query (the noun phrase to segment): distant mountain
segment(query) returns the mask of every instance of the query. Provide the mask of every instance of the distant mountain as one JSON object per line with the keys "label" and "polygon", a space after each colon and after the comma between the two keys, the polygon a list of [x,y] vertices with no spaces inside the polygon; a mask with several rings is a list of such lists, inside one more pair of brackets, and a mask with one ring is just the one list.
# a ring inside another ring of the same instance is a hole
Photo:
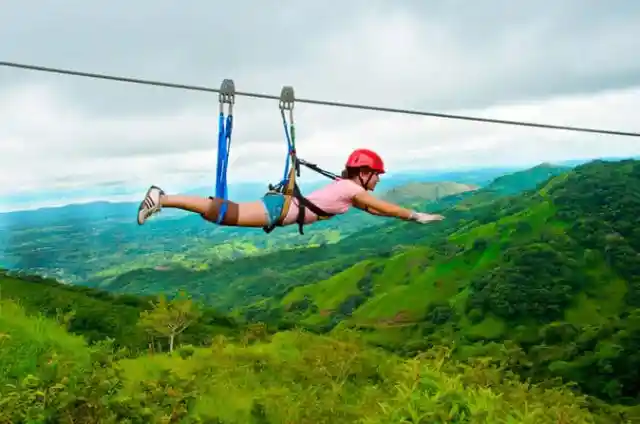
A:
{"label": "distant mountain", "polygon": [[[372,217],[360,212],[354,212],[355,219],[351,220],[350,216],[339,217],[345,221],[331,220],[318,224],[309,234],[321,231],[324,225],[336,225],[336,231],[345,231],[345,227],[351,230],[332,243],[317,243],[302,249],[274,252],[258,257],[240,259],[230,262],[210,263],[206,269],[189,270],[174,268],[170,270],[139,269],[120,273],[107,280],[96,280],[91,284],[103,284],[111,290],[138,293],[151,293],[160,291],[171,293],[180,286],[193,294],[204,296],[217,307],[226,310],[245,307],[282,295],[298,285],[304,285],[332,275],[368,257],[381,254],[387,255],[408,245],[423,244],[442,235],[447,227],[439,224],[421,225],[403,222],[390,218]],[[468,215],[464,207],[459,210],[456,202],[449,200],[461,195],[452,195],[435,202],[425,201],[422,210],[445,210],[447,225],[456,225],[461,216]],[[483,188],[462,194],[470,205],[476,196],[480,203],[507,196],[496,191],[489,191],[490,184]],[[544,181],[544,176],[536,170],[531,170],[531,178],[527,178],[527,170],[512,175],[514,183],[522,187],[521,180],[526,180],[533,186]],[[342,226],[343,222],[362,223],[366,218],[371,223],[365,227]],[[257,308],[253,313],[259,314],[262,307],[269,308],[266,304]],[[503,185],[509,180],[502,180]]]}
{"label": "distant mountain", "polygon": [[[531,215],[535,216],[535,206],[530,206],[530,198],[539,196],[538,186],[544,193],[545,187],[554,185],[556,177],[560,181],[567,177],[570,168],[542,164],[525,171],[520,171],[499,177],[486,186],[476,190],[450,196],[430,206],[444,214],[446,218],[441,224],[436,224],[440,231],[420,231],[419,229],[409,232],[411,227],[406,224],[396,224],[393,232],[384,237],[387,242],[391,241],[395,245],[405,245],[410,251],[381,262],[390,265],[397,271],[404,269],[411,274],[413,266],[408,263],[413,261],[419,270],[433,260],[435,251],[429,247],[412,247],[416,244],[430,246],[436,239],[441,248],[445,242],[439,238],[467,239],[470,245],[483,245],[485,238],[494,236],[495,222],[502,219],[511,220],[511,214],[528,216],[527,209],[531,209]],[[353,275],[347,270],[342,277],[339,273],[329,279],[293,290],[288,297],[283,300],[284,304],[299,300],[316,291],[327,292],[323,285],[333,286],[335,284],[344,288],[357,283],[364,274],[361,267],[372,262],[367,260],[354,266]],[[390,318],[397,313],[408,313],[407,303],[382,290],[380,297],[385,303],[383,318]],[[396,287],[389,278],[394,278],[393,274],[381,273],[380,278],[388,280],[377,283],[400,293],[410,289],[412,279],[403,281],[402,287]],[[309,323],[329,322],[331,314],[327,315],[325,320],[318,320],[316,316],[324,308],[320,307],[312,314]],[[449,269],[452,257],[445,255],[442,266]],[[361,238],[360,243],[366,243],[364,236],[354,234],[346,242]],[[350,284],[342,280],[360,275]],[[421,306],[414,312],[419,315],[424,312]],[[332,299],[337,302],[345,300],[334,295]],[[365,304],[353,314],[368,307],[369,303]],[[420,302],[429,302],[429,297],[424,297]],[[476,230],[486,227],[486,233]],[[462,271],[466,266],[455,268]],[[493,259],[500,260],[499,254]],[[376,301],[375,296],[369,302]],[[456,248],[455,254],[461,250]],[[413,302],[418,302],[416,297]]]}
{"label": "distant mountain", "polygon": [[[263,254],[281,249],[315,246],[334,242],[356,231],[385,223],[384,219],[354,210],[345,215],[316,225],[303,236],[299,235],[296,227],[281,228],[267,236],[261,229],[221,227],[205,222],[200,216],[184,212],[165,217],[172,210],[164,210],[159,218],[140,228],[135,221],[137,203],[119,203],[96,202],[92,203],[5,214],[5,227],[0,229],[0,265],[36,272],[66,281],[80,284],[111,279],[122,273],[140,268],[156,267],[163,270],[175,268],[206,269],[215,261]],[[414,199],[429,201],[468,188],[463,184],[435,183],[417,183],[430,188],[414,195]],[[398,190],[408,192],[402,185]]]}
{"label": "distant mountain", "polygon": [[[135,212],[140,201],[128,202],[98,201],[79,203],[56,207],[46,207],[30,210],[10,212],[0,212],[0,229],[9,226],[16,226],[49,225],[71,219],[96,220],[110,219],[115,220],[135,220]],[[507,172],[512,172],[512,169],[494,168],[496,169],[476,169],[460,171],[403,173],[385,175],[378,187],[378,191],[384,191],[413,182],[431,182],[454,181],[459,183],[481,185],[487,184],[494,178]],[[229,198],[239,201],[252,201],[263,195],[267,190],[269,184],[265,183],[233,183],[229,185]],[[308,183],[303,176],[300,180],[301,189],[306,193],[322,186],[329,180],[316,180]],[[215,185],[208,187],[199,187],[187,190],[185,194],[204,196],[209,196],[214,193]],[[162,217],[184,216],[183,212],[166,211]],[[141,198],[145,192],[140,192]]]}
{"label": "distant mountain", "polygon": [[480,186],[469,184],[465,184],[454,182],[413,182],[397,187],[393,188],[384,193],[381,198],[388,201],[400,204],[411,204],[420,203],[426,201],[431,201],[436,202],[447,196],[477,190]]}
{"label": "distant mountain", "polygon": [[640,160],[640,156],[636,155],[630,156],[613,156],[594,158],[577,159],[560,161],[554,162],[558,165],[572,167],[574,167],[592,162],[595,160],[599,161],[610,162],[616,162],[628,160]]}
{"label": "distant mountain", "polygon": [[548,163],[543,163],[525,171],[516,172],[499,177],[492,181],[485,189],[488,191],[498,192],[502,194],[515,194],[522,191],[534,189],[541,181],[545,181],[549,178],[564,173],[572,168],[568,166],[561,166]]}
{"label": "distant mountain", "polygon": [[[96,202],[86,202],[71,204],[80,208],[78,209],[61,211],[59,216],[51,211],[59,209],[63,209],[67,207],[45,207],[26,211],[6,212],[0,212],[0,228],[9,224],[14,225],[24,219],[30,225],[37,225],[55,220],[57,222],[68,218],[69,214],[73,216],[84,215],[83,207],[95,207],[94,211],[88,210],[86,215],[91,219],[105,217],[129,217],[138,205],[138,201],[133,202],[100,201]],[[414,182],[431,182],[454,181],[458,183],[484,186],[500,175],[508,174],[528,168],[520,166],[518,167],[499,167],[450,170],[422,171],[390,173],[386,174],[379,185],[380,191],[385,191],[398,186]],[[229,197],[237,201],[251,201],[264,194],[270,181],[262,183],[235,183],[232,177],[229,186]],[[301,187],[305,193],[322,185],[326,182],[318,179],[316,175],[309,176],[312,171],[304,169],[300,181]],[[187,189],[184,193],[208,196],[214,193],[216,183],[212,181],[211,185]],[[573,167],[590,161],[592,159],[579,159],[556,162],[558,166]],[[170,212],[163,215],[163,218],[182,216],[182,212]],[[610,157],[601,159],[607,161],[619,161],[625,158]],[[40,196],[37,201],[42,203],[45,199]],[[73,197],[66,193],[63,198]],[[90,192],[83,192],[83,195],[89,196]],[[20,200],[21,204],[25,202],[25,198]],[[145,193],[141,192],[140,197]]]}

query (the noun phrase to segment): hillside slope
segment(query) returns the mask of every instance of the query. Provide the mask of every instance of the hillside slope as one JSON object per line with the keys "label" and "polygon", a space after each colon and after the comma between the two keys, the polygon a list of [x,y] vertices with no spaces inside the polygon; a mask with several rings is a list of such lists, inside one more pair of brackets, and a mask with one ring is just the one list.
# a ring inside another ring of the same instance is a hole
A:
{"label": "hillside slope", "polygon": [[[635,224],[640,204],[640,161],[624,161],[619,163],[594,162],[552,178],[539,188],[516,197],[503,198],[487,203],[469,202],[466,218],[447,234],[445,240],[427,247],[413,248],[389,258],[370,259],[316,284],[295,289],[282,299],[280,308],[288,318],[321,329],[349,326],[362,329],[373,342],[406,352],[415,347],[433,342],[456,345],[460,355],[481,352],[483,343],[511,341],[524,350],[535,367],[517,364],[527,376],[554,375],[577,381],[584,390],[608,399],[629,402],[639,402],[640,360],[640,232]],[[332,292],[330,299],[322,293]]]}
{"label": "hillside slope", "polygon": [[[66,285],[54,280],[30,275],[21,275],[0,270],[0,291],[1,299],[18,302],[23,310],[31,314],[40,314],[64,324],[66,329],[71,333],[82,336],[89,343],[99,342],[111,339],[115,346],[126,348],[133,353],[147,350],[149,346],[147,335],[144,330],[137,325],[143,312],[151,310],[153,304],[160,300],[156,295],[146,297],[111,293],[87,287]],[[242,327],[232,319],[209,308],[201,308],[199,317],[181,334],[181,341],[195,345],[207,345],[216,334],[230,334]]]}
{"label": "hillside slope", "polygon": [[[175,210],[164,210],[159,218],[142,227],[135,224],[135,204],[96,203],[0,215],[0,266],[29,271],[73,283],[94,285],[109,282],[111,278],[130,271],[153,268],[161,269],[197,270],[215,269],[220,261],[261,255],[291,248],[312,247],[336,242],[352,233],[381,224],[381,219],[354,211],[326,222],[319,223],[304,235],[299,235],[296,227],[280,228],[267,236],[259,229],[216,226],[206,222],[196,215],[181,212],[169,218]],[[415,201],[429,201],[446,193],[456,193],[466,189],[467,185],[442,182],[423,183],[428,189],[413,191],[411,199]],[[403,190],[401,185],[393,190]]]}
{"label": "hillside slope", "polygon": [[[410,246],[439,239],[450,232],[469,215],[467,206],[457,209],[451,207],[462,202],[469,204],[483,204],[491,200],[504,197],[507,191],[494,188],[491,183],[486,187],[459,195],[447,196],[436,202],[426,201],[420,209],[435,210],[446,210],[447,219],[443,222],[422,226],[412,223],[400,222],[391,218],[374,217],[354,210],[354,219],[372,220],[378,225],[358,230],[336,243],[329,244],[323,243],[310,247],[278,251],[269,254],[230,261],[211,261],[206,268],[195,270],[175,266],[169,269],[141,269],[119,274],[105,282],[97,280],[90,283],[116,291],[151,294],[159,292],[172,293],[181,288],[196,296],[202,296],[215,307],[227,311],[233,309],[249,318],[266,319],[273,314],[271,300],[283,297],[294,287],[308,284],[330,277],[363,259],[379,255],[386,256]],[[533,188],[546,177],[534,168],[532,172],[528,170],[515,172],[501,179],[503,185],[509,186],[509,180],[519,187]],[[555,166],[550,172],[560,174],[569,168]],[[347,219],[339,216],[332,225],[341,226],[340,218]],[[319,229],[314,228],[307,230],[310,235]],[[261,235],[267,241],[271,236]]]}
{"label": "hillside slope", "polygon": [[248,333],[238,342],[218,336],[208,348],[182,347],[172,354],[129,356],[126,351],[113,351],[107,342],[90,345],[82,337],[68,334],[62,325],[41,316],[28,314],[15,302],[0,299],[0,422],[113,423],[159,423],[163,422],[244,424],[289,423],[386,423],[410,420],[414,422],[495,422],[603,424],[623,423],[623,409],[591,405],[588,400],[564,387],[550,388],[521,383],[501,370],[476,364],[472,366],[451,360],[446,349],[434,349],[418,359],[407,360],[365,345],[350,333],[334,337],[310,335],[300,331],[284,332],[269,336],[258,330]]}
{"label": "hillside slope", "polygon": [[477,190],[480,186],[453,182],[412,182],[389,190],[385,192],[380,196],[383,200],[407,206],[426,202],[424,201],[436,202],[445,197],[461,193]]}
{"label": "hillside slope", "polygon": [[[253,263],[243,260],[228,264],[232,267],[245,265],[244,270],[254,270],[255,265],[269,263],[269,270],[279,271],[265,275],[258,270],[253,271],[258,274],[251,284],[244,278],[227,277],[228,284],[223,290],[230,291],[238,287],[244,288],[261,285],[249,291],[248,297],[237,296],[235,302],[229,304],[250,319],[268,319],[281,316],[282,308],[274,307],[273,300],[277,300],[285,295],[296,285],[308,285],[332,276],[337,272],[343,271],[358,261],[366,258],[385,257],[418,246],[434,246],[446,251],[452,247],[445,240],[446,236],[471,221],[477,219],[492,219],[494,209],[498,209],[512,202],[508,195],[521,190],[533,189],[552,175],[561,175],[571,169],[566,167],[542,165],[529,170],[519,171],[499,177],[497,185],[492,182],[479,189],[445,197],[436,202],[428,202],[418,209],[441,213],[447,217],[444,221],[423,226],[390,219],[382,219],[385,224],[378,227],[374,231],[366,230],[359,231],[335,244],[324,246],[320,249],[305,249],[294,253],[282,252],[264,257],[265,261]],[[246,301],[255,300],[252,294],[259,290],[260,302],[251,304]],[[272,287],[282,287],[277,292],[266,288]],[[416,262],[416,255],[410,255],[412,261]],[[245,310],[242,305],[250,305]],[[407,265],[400,264],[396,269]]]}

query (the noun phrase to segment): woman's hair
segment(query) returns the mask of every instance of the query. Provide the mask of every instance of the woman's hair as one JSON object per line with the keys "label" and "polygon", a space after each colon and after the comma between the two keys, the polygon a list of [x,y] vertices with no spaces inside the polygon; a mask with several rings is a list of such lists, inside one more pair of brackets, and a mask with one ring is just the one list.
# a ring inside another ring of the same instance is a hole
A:
{"label": "woman's hair", "polygon": [[346,179],[352,179],[356,177],[360,174],[361,171],[370,171],[372,170],[368,167],[347,167],[342,170],[341,174],[341,178]]}
{"label": "woman's hair", "polygon": [[358,175],[360,169],[356,168],[344,168],[341,172],[341,178],[346,179],[351,179]]}

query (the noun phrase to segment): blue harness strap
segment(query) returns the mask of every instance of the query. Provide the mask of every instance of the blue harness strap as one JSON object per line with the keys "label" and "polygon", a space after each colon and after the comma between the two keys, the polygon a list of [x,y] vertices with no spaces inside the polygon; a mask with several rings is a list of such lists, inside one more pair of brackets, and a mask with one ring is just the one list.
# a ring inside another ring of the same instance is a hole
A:
{"label": "blue harness strap", "polygon": [[[225,79],[221,86],[219,98],[220,108],[219,119],[218,148],[216,178],[215,197],[221,199],[228,200],[227,172],[228,166],[228,162],[231,144],[231,139],[233,124],[233,107],[235,95],[235,89],[233,81],[229,79]],[[217,219],[219,225],[223,220],[226,214],[227,208],[227,203],[223,201]],[[224,106],[225,103],[229,104],[229,112],[225,121]]]}

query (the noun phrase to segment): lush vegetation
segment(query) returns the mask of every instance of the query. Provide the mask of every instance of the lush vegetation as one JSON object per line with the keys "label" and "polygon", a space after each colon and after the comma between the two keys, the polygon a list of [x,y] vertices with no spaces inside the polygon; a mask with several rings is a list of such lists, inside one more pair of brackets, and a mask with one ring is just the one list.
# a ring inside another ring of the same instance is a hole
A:
{"label": "lush vegetation", "polygon": [[475,206],[473,195],[447,212],[454,222],[444,223],[430,235],[439,239],[418,247],[410,247],[388,258],[371,257],[327,279],[293,289],[286,296],[255,306],[251,313],[265,319],[296,321],[320,331],[349,327],[360,329],[371,342],[407,355],[431,345],[450,345],[458,359],[486,354],[509,361],[513,370],[537,380],[556,377],[577,383],[583,391],[609,401],[633,404],[640,403],[640,330],[638,318],[639,232],[633,224],[640,205],[640,162],[630,161],[619,163],[596,162],[550,179],[536,189],[515,197],[498,198],[487,204],[484,193],[476,193],[483,198]]}
{"label": "lush vegetation", "polygon": [[[431,197],[436,190],[431,185],[426,196],[429,200],[421,206],[434,211],[455,206],[461,208],[447,211],[447,223],[419,227],[411,223],[399,223],[390,218],[371,217],[364,213],[355,211],[338,224],[351,229],[341,231],[351,233],[337,242],[317,244],[300,248],[283,249],[266,254],[230,261],[210,259],[206,268],[189,269],[176,265],[168,269],[143,268],[119,274],[105,284],[102,280],[92,283],[109,290],[144,294],[164,292],[169,295],[180,290],[186,290],[192,295],[206,298],[208,303],[224,311],[254,306],[264,310],[264,300],[282,297],[295,287],[322,280],[348,268],[357,262],[375,255],[388,256],[409,246],[436,242],[469,213],[466,209],[472,203],[480,210],[495,199],[502,198],[512,192],[511,186],[533,188],[551,175],[558,175],[568,168],[543,165],[529,170],[514,173],[500,178],[497,184],[490,183],[481,189],[471,191],[467,188],[459,195],[447,196],[441,199]],[[355,229],[349,226],[362,219],[374,221],[365,228]],[[309,228],[307,236],[311,236],[322,229]],[[391,190],[389,194],[404,190]],[[452,186],[462,191],[462,186]],[[272,237],[261,235],[265,239]],[[289,230],[295,232],[295,227]]]}
{"label": "lush vegetation", "polygon": [[377,218],[376,224],[350,228],[336,240],[281,249],[229,261],[219,257],[190,266],[123,266],[130,270],[91,280],[90,284],[108,289],[70,287],[28,276],[5,276],[0,282],[3,300],[0,321],[0,382],[3,398],[16,403],[0,421],[48,419],[71,422],[161,422],[170,420],[186,422],[448,422],[623,423],[640,421],[640,232],[634,224],[640,204],[640,161],[595,162],[570,169],[545,164],[526,171],[505,175],[479,188],[418,202],[415,186],[386,193],[422,209],[444,213],[446,220],[425,226]]}
{"label": "lush vegetation", "polygon": [[[161,272],[175,270],[179,273],[185,271],[217,271],[221,262],[244,257],[259,256],[285,249],[311,247],[334,243],[355,232],[380,224],[379,218],[352,211],[344,216],[320,223],[304,235],[299,235],[296,227],[280,228],[267,236],[260,230],[211,225],[195,215],[166,209],[151,224],[141,227],[135,225],[136,203],[94,203],[86,205],[71,205],[59,208],[0,214],[0,264],[15,269],[23,269],[72,283],[92,286],[109,284],[125,272],[152,269]],[[443,181],[414,183],[409,186],[394,187],[389,192],[391,196],[398,190],[413,201],[435,200],[442,196],[469,190],[472,186]],[[479,177],[474,174],[467,178],[474,181]]]}
{"label": "lush vegetation", "polygon": [[[269,334],[261,327],[246,328],[235,337],[217,336],[204,347],[183,344],[171,353],[133,355],[124,349],[114,349],[109,340],[90,344],[82,337],[68,333],[63,325],[41,315],[29,314],[15,302],[5,300],[0,303],[0,422],[15,423],[37,422],[82,423],[150,423],[173,422],[196,423],[376,423],[399,422],[428,423],[461,422],[496,423],[610,423],[625,422],[621,411],[602,405],[596,405],[567,388],[522,383],[504,370],[481,361],[464,363],[453,360],[447,349],[432,349],[415,358],[405,359],[366,345],[354,334],[347,331],[329,338],[296,330]],[[74,293],[73,297],[80,305],[83,301]]]}
{"label": "lush vegetation", "polygon": [[[64,285],[53,280],[29,275],[7,275],[7,272],[0,271],[0,298],[19,304],[21,309],[30,314],[39,314],[58,323],[71,333],[82,336],[89,343],[111,340],[116,348],[123,348],[135,354],[149,350],[162,351],[169,349],[170,341],[168,336],[164,337],[156,331],[163,324],[153,325],[162,311],[165,318],[172,315],[166,309],[167,301],[162,295],[143,297],[125,294],[115,294],[81,286]],[[237,332],[241,325],[231,318],[221,314],[201,303],[195,302],[183,295],[174,299],[173,305],[194,314],[188,327],[178,335],[181,342],[196,345],[206,345],[218,334],[227,335]],[[141,321],[141,317],[147,318]]]}

